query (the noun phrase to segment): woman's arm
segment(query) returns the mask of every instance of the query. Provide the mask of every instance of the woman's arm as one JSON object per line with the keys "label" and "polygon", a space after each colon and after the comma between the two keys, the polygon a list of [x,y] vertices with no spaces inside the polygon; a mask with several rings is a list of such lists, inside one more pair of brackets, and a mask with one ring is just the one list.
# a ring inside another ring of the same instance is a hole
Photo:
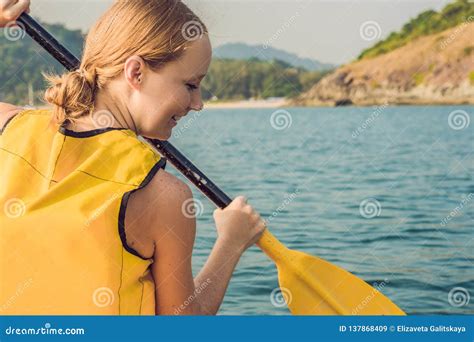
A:
{"label": "woman's arm", "polygon": [[194,280],[196,297],[200,304],[202,311],[207,314],[215,315],[218,311],[223,299],[234,270],[243,252],[242,250],[236,250],[218,238],[204,266]]}
{"label": "woman's arm", "polygon": [[[150,222],[151,238],[154,243],[154,262],[151,266],[155,284],[156,315],[201,315],[206,313],[202,311],[199,301],[194,297],[195,290],[192,272],[192,253],[195,239],[196,227],[195,219],[182,213],[183,204],[193,196],[188,186],[173,176],[160,170],[155,176],[150,187],[150,196],[151,210],[147,212],[152,216],[144,222]],[[154,202],[151,197],[155,197]]]}
{"label": "woman's arm", "polygon": [[142,213],[145,222],[149,223],[150,234],[148,238],[154,241],[154,262],[152,266],[152,271],[155,282],[156,314],[163,315],[212,315],[216,314],[222,302],[234,269],[244,251],[257,240],[264,229],[263,224],[258,216],[242,197],[237,198],[226,210],[216,210],[214,214],[218,231],[218,237],[205,265],[194,280],[192,273],[192,255],[196,231],[196,222],[194,216],[186,214],[188,204],[192,199],[192,192],[186,184],[161,169],[155,176],[148,186],[144,188],[143,199],[144,206]]}
{"label": "woman's arm", "polygon": [[[169,206],[160,208],[157,212],[166,213],[160,216],[160,221],[168,227],[160,229],[162,233],[156,236],[155,252],[153,270],[156,288],[157,314],[192,315],[214,315],[218,312],[234,270],[243,252],[243,249],[237,249],[230,244],[218,238],[211,252],[205,265],[193,281],[192,274],[192,254],[195,238],[196,226],[195,219],[184,216],[181,212],[182,205],[186,204],[188,200],[192,200],[192,194],[188,187],[178,194],[172,195],[168,194]],[[170,204],[176,200],[175,205]]]}

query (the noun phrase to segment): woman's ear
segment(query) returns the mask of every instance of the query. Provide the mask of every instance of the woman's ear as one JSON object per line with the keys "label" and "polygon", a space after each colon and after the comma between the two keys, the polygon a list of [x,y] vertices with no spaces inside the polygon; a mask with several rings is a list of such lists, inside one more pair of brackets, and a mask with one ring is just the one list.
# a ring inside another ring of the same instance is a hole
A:
{"label": "woman's ear", "polygon": [[140,87],[144,80],[144,73],[146,65],[142,58],[138,56],[132,56],[127,59],[124,65],[124,76],[127,82],[132,88],[137,89]]}

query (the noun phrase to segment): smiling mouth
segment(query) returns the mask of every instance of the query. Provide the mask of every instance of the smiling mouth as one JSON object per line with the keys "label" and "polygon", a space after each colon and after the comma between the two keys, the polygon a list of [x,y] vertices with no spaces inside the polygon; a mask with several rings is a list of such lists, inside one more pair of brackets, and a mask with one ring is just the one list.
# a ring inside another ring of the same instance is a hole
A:
{"label": "smiling mouth", "polygon": [[172,118],[172,120],[176,123],[182,118],[176,115],[175,114]]}

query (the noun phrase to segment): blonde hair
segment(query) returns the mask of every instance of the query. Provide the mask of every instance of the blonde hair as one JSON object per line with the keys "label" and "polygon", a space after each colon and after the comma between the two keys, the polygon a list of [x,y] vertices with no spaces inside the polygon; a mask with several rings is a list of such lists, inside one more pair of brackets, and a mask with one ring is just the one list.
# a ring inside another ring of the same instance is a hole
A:
{"label": "blonde hair", "polygon": [[53,105],[53,120],[60,125],[68,121],[73,123],[79,118],[93,113],[96,94],[98,90],[104,89],[107,82],[119,76],[123,71],[124,65],[128,57],[135,55],[140,56],[151,69],[156,71],[166,63],[179,59],[185,51],[188,44],[208,32],[203,22],[183,3],[179,0],[117,0],[109,10],[105,12],[92,28],[86,38],[83,55],[79,69],[59,76],[43,74],[49,83],[49,87],[44,94],[44,100]]}

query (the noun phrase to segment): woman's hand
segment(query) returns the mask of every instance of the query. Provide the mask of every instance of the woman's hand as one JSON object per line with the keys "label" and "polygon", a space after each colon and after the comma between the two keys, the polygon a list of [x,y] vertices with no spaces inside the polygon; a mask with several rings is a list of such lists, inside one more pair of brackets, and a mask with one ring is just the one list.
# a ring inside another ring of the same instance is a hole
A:
{"label": "woman's hand", "polygon": [[239,196],[233,200],[233,201],[229,206],[224,209],[216,209],[214,212],[214,218],[218,234],[218,240],[224,243],[230,248],[243,253],[248,248],[258,241],[259,238],[266,228],[264,220],[261,219],[259,214],[248,204],[244,196]]}
{"label": "woman's hand", "polygon": [[0,0],[0,28],[5,26],[10,23],[15,21],[23,12],[29,13],[30,0]]}

